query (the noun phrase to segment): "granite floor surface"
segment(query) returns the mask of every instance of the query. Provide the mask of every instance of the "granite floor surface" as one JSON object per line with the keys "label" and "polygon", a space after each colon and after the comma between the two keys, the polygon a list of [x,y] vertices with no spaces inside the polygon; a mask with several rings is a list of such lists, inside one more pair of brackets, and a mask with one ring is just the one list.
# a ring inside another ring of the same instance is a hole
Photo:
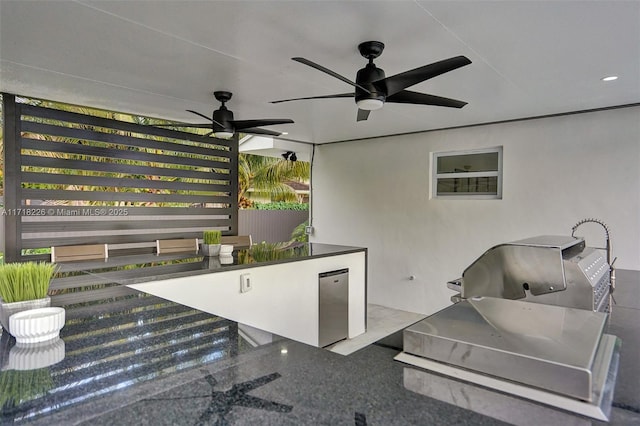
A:
{"label": "granite floor surface", "polygon": [[[499,392],[489,392],[498,408],[484,407],[485,416],[461,407],[468,405],[471,393],[467,396],[462,392],[461,401],[455,402],[456,395],[443,395],[443,399],[426,397],[405,387],[407,367],[393,360],[399,349],[375,344],[347,356],[284,339],[268,345],[241,353],[233,358],[207,364],[162,379],[126,389],[38,421],[33,424],[51,425],[55,424],[91,426],[114,425],[353,425],[500,425],[504,424],[581,426],[606,424],[582,417],[564,414],[550,417],[548,408],[525,402],[526,407],[512,408]],[[610,426],[640,425],[640,413],[614,407]],[[432,381],[433,386],[439,386],[443,392],[451,392],[451,388]],[[485,404],[487,398],[483,397],[481,403]],[[548,422],[557,417],[558,422]]]}
{"label": "granite floor surface", "polygon": [[[67,324],[61,334],[66,350],[64,359],[46,368],[49,390],[11,408],[3,408],[1,424],[58,425],[344,425],[497,425],[503,424],[540,425],[535,403],[526,404],[526,410],[509,410],[501,401],[499,391],[478,398],[455,386],[433,379],[428,383],[437,389],[432,397],[405,388],[408,367],[392,359],[401,349],[393,335],[346,355],[283,339],[252,348],[241,336],[236,323],[153,297],[142,297],[120,302],[68,310]],[[620,286],[608,332],[622,338],[621,366],[615,393],[611,426],[640,425],[640,370],[637,366],[640,312],[637,296],[640,289],[640,272],[619,280],[633,283],[633,287]],[[15,340],[4,335],[0,340],[0,365],[10,366],[14,355]],[[606,425],[580,416],[572,416],[558,425]],[[11,373],[5,367],[0,373],[0,385],[18,377],[22,372]],[[487,407],[490,399],[501,408]],[[484,404],[479,411],[475,403]]]}
{"label": "granite floor surface", "polygon": [[219,369],[215,364],[197,369],[199,377],[169,389],[162,389],[114,410],[78,423],[85,425],[243,425],[424,425],[430,424],[467,425],[498,425],[502,422],[419,395],[404,388],[402,378],[403,366],[391,360],[398,351],[375,345],[346,357],[291,341],[277,342],[269,349],[245,362]]}

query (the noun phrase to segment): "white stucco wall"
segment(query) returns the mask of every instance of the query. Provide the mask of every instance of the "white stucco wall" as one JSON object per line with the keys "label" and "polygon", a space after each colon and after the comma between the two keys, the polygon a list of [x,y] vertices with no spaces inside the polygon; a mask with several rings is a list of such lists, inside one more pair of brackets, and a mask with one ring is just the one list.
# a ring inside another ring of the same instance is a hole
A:
{"label": "white stucco wall", "polygon": [[[317,146],[313,169],[313,241],[369,247],[369,302],[391,307],[428,314],[448,305],[452,292],[446,288],[446,281],[460,277],[465,268],[492,245],[538,235],[570,235],[572,226],[582,218],[597,217],[610,226],[617,268],[640,270],[640,107],[634,107],[566,116]],[[502,200],[451,200],[429,199],[430,172],[429,163],[430,152],[484,148],[503,145],[504,188]],[[596,225],[582,225],[577,233],[586,237],[588,246],[600,247],[604,241],[602,230]]]}

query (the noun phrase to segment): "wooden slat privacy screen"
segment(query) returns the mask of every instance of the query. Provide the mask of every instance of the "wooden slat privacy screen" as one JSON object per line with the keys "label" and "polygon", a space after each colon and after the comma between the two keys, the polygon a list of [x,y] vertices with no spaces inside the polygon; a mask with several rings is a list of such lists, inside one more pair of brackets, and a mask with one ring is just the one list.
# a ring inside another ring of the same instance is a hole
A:
{"label": "wooden slat privacy screen", "polygon": [[227,140],[15,102],[14,95],[3,94],[5,162],[5,261],[18,261],[48,257],[24,255],[24,249],[83,244],[111,244],[148,243],[153,248],[156,239],[187,238],[201,237],[203,229],[221,229],[224,235],[237,235],[237,189],[238,137]]}

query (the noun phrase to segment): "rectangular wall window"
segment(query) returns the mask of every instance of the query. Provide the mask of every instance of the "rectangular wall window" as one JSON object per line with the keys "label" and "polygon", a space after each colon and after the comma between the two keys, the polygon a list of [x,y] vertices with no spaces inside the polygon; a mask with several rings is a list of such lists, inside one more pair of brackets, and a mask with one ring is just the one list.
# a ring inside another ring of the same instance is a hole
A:
{"label": "rectangular wall window", "polygon": [[439,152],[432,154],[432,198],[486,199],[502,199],[502,147],[464,151]]}

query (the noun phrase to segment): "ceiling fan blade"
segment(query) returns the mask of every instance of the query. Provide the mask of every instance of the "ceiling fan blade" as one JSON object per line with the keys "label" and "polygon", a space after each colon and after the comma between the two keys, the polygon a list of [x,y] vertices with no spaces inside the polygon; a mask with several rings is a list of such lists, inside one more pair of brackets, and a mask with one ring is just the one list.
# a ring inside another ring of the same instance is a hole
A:
{"label": "ceiling fan blade", "polygon": [[385,92],[389,96],[399,92],[409,87],[429,79],[469,64],[472,62],[464,56],[457,56],[417,68],[380,80],[373,82],[373,84],[377,89]]}
{"label": "ceiling fan blade", "polygon": [[197,115],[206,119],[222,127],[226,127],[225,126],[215,120],[214,120],[210,117],[208,117],[196,111],[192,110],[185,110],[187,111]]}
{"label": "ceiling fan blade", "polygon": [[205,115],[193,110],[185,110],[187,111],[197,115],[210,121],[212,121],[211,117],[209,117],[205,116]]}
{"label": "ceiling fan blade", "polygon": [[358,109],[357,116],[357,122],[367,120],[370,113],[370,110],[368,110]]}
{"label": "ceiling fan blade", "polygon": [[318,99],[339,98],[355,97],[355,93],[343,93],[341,94],[329,95],[317,96],[307,97],[288,99],[282,100],[272,101],[269,103],[279,103],[293,101],[301,100]]}
{"label": "ceiling fan blade", "polygon": [[359,88],[367,93],[370,93],[370,91],[362,86],[350,80],[345,77],[338,74],[320,65],[301,57],[295,57],[291,59],[300,63],[304,64],[316,69],[332,76],[346,83],[355,87]]}
{"label": "ceiling fan blade", "polygon": [[243,133],[244,133],[260,135],[279,136],[282,134],[279,132],[265,129],[255,128],[247,128],[239,131]]}
{"label": "ceiling fan blade", "polygon": [[182,122],[174,122],[176,123],[164,124],[150,124],[150,126],[159,127],[179,127],[200,128],[211,128],[213,123],[198,124]]}
{"label": "ceiling fan blade", "polygon": [[441,106],[445,107],[460,108],[464,107],[467,103],[467,102],[457,100],[433,95],[404,90],[386,98],[386,102],[428,105]]}
{"label": "ceiling fan blade", "polygon": [[254,127],[263,126],[275,125],[280,124],[287,124],[294,123],[294,121],[289,119],[255,119],[253,120],[235,120],[231,121],[236,130],[240,130]]}

